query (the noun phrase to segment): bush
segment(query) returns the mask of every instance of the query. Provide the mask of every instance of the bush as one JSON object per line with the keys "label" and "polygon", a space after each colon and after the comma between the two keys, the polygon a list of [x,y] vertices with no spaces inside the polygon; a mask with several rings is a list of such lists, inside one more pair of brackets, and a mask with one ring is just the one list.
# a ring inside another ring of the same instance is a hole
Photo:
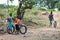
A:
{"label": "bush", "polygon": [[15,11],[17,10],[17,7],[13,7],[8,9],[9,10],[8,13],[7,12],[5,17],[7,17],[5,18],[9,17],[9,14],[12,13],[12,16],[13,18],[17,15]]}
{"label": "bush", "polygon": [[0,4],[0,8],[4,8],[4,5],[2,4]]}
{"label": "bush", "polygon": [[39,12],[36,11],[32,12],[34,15],[37,15],[38,13]]}
{"label": "bush", "polygon": [[46,10],[51,12],[52,11],[56,11],[53,9],[50,9]]}
{"label": "bush", "polygon": [[40,6],[39,10],[46,11],[46,9],[45,8],[41,8]]}
{"label": "bush", "polygon": [[32,8],[32,14],[37,15],[38,13],[38,8]]}
{"label": "bush", "polygon": [[60,11],[60,3],[57,3],[57,7]]}

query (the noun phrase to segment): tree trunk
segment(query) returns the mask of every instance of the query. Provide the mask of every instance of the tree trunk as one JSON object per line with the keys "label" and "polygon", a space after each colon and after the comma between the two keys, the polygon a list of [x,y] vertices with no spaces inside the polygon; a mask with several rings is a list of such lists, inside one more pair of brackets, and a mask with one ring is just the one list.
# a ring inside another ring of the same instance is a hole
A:
{"label": "tree trunk", "polygon": [[19,6],[17,12],[17,16],[21,21],[21,10],[20,9],[22,5],[22,2],[19,0],[20,4],[19,2]]}

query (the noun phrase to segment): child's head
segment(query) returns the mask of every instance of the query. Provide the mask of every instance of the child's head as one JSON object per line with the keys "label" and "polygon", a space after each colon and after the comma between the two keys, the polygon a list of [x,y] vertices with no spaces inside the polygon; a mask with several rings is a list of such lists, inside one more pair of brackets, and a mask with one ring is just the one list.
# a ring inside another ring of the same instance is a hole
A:
{"label": "child's head", "polygon": [[51,13],[52,14],[53,14],[52,10]]}
{"label": "child's head", "polygon": [[8,14],[12,17],[12,13]]}
{"label": "child's head", "polygon": [[16,16],[15,20],[19,19],[17,18]]}
{"label": "child's head", "polygon": [[55,23],[57,22],[55,21],[54,21]]}

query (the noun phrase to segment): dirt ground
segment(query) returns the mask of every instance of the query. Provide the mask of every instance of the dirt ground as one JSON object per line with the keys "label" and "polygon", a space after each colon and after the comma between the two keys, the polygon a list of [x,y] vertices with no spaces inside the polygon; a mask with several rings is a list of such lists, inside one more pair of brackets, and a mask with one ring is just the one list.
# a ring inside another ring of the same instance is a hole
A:
{"label": "dirt ground", "polygon": [[[20,34],[16,35],[9,34],[5,33],[7,34],[0,34],[0,40],[60,40],[60,29],[50,28],[42,28],[38,29],[30,29],[32,30],[28,29],[28,32],[24,35]],[[25,37],[24,38],[24,36],[25,36]]]}
{"label": "dirt ground", "polygon": [[[60,16],[60,12],[54,12],[54,18],[57,22],[58,23],[57,28],[49,27],[40,28],[36,29],[29,29],[28,27],[28,30],[26,34],[24,35],[20,34],[16,35],[9,34],[5,33],[7,34],[0,34],[0,40],[60,40],[60,20],[59,22],[60,18],[59,20]],[[25,37],[24,38],[24,36],[25,36]]]}

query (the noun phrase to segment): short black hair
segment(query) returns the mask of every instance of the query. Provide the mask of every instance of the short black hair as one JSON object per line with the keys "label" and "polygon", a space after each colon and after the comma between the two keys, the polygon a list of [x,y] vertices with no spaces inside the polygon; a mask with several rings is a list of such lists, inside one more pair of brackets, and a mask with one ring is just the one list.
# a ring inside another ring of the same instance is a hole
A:
{"label": "short black hair", "polygon": [[18,15],[16,18],[20,19]]}
{"label": "short black hair", "polygon": [[51,15],[53,13],[51,10]]}

